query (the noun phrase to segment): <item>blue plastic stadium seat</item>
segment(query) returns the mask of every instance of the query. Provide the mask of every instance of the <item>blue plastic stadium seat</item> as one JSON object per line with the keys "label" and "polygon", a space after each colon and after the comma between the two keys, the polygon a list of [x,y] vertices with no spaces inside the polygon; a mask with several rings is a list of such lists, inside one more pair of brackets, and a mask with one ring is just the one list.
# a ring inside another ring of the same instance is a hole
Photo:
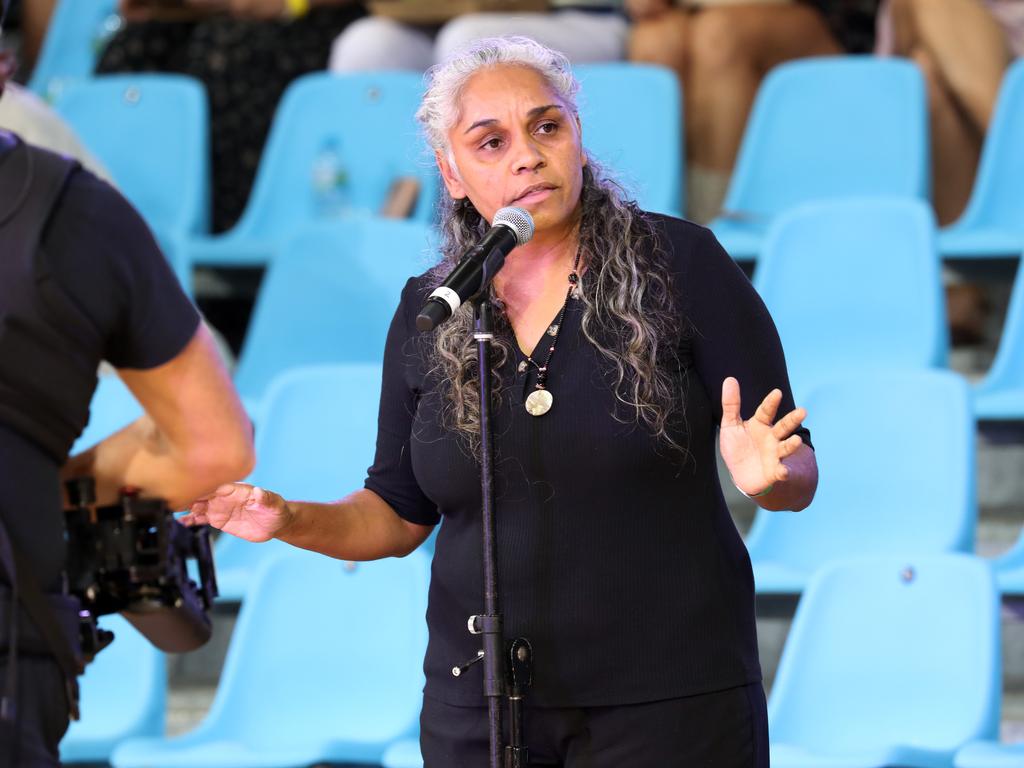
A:
{"label": "blue plastic stadium seat", "polygon": [[1024,269],[1018,268],[996,355],[989,370],[984,378],[975,388],[975,408],[979,420],[1024,420]]}
{"label": "blue plastic stadium seat", "polygon": [[992,741],[978,741],[967,745],[957,752],[954,762],[955,768],[1024,768],[1024,743],[1002,744]]}
{"label": "blue plastic stadium seat", "polygon": [[412,176],[422,185],[413,218],[424,223],[432,218],[437,194],[437,176],[432,159],[419,137],[414,117],[423,89],[421,76],[410,72],[373,72],[338,74],[314,73],[298,78],[287,89],[277,109],[247,206],[236,226],[219,237],[193,239],[188,248],[192,265],[259,266],[272,262],[285,240],[305,225],[335,218],[364,217],[378,213],[395,178]]}
{"label": "blue plastic stadium seat", "polygon": [[777,326],[786,355],[791,382],[799,396],[820,378],[870,367],[941,367],[947,362],[948,330],[932,212],[923,202],[904,198],[849,198],[803,204],[780,216],[767,234],[754,281]]}
{"label": "blue plastic stadium seat", "polygon": [[964,258],[1019,257],[1024,250],[1024,142],[1020,141],[1024,133],[1024,59],[1018,59],[1006,71],[983,149],[981,160],[969,203],[962,216],[939,234],[939,246],[942,256]]}
{"label": "blue plastic stadium seat", "polygon": [[259,399],[274,376],[294,366],[340,362],[381,362],[387,331],[408,277],[424,272],[436,259],[431,230],[422,223],[384,219],[359,219],[306,228],[285,243],[280,258],[273,263],[264,278],[235,373],[235,383],[244,398]]}
{"label": "blue plastic stadium seat", "polygon": [[418,739],[405,739],[392,744],[384,754],[381,763],[381,768],[423,768],[423,762]]}
{"label": "blue plastic stadium seat", "polygon": [[207,232],[209,227],[210,187],[208,106],[204,88],[198,80],[178,75],[128,74],[102,76],[71,85],[61,95],[56,106],[88,148],[106,165],[119,189],[142,215],[156,236],[187,290],[191,287],[186,275],[183,249],[186,238]]}
{"label": "blue plastic stadium seat", "polygon": [[125,739],[137,737],[159,737],[163,735],[166,707],[167,684],[164,655],[118,614],[99,618],[99,627],[115,632],[115,641],[98,655],[80,678],[82,719],[72,722],[60,745],[61,760],[65,763],[88,762],[105,764],[116,746]]}
{"label": "blue plastic stadium seat", "polygon": [[104,40],[119,27],[121,22],[117,14],[117,0],[59,0],[51,15],[43,45],[33,70],[29,86],[36,94],[50,101],[58,99],[64,88],[80,80],[87,79],[93,74],[97,58]]}
{"label": "blue plastic stadium seat", "polygon": [[172,768],[190,766],[206,768],[282,768],[327,763],[378,763],[388,744],[415,735],[422,698],[422,663],[427,637],[425,618],[429,564],[424,552],[355,565],[297,550],[264,563],[240,612],[211,711],[197,729],[176,739],[128,741],[116,750],[111,761],[115,768]]}
{"label": "blue plastic stadium seat", "polygon": [[575,66],[575,72],[582,85],[579,100],[584,147],[635,196],[641,208],[680,217],[685,207],[684,194],[685,167],[681,85],[670,69],[651,65],[617,62]]}
{"label": "blue plastic stadium seat", "polygon": [[820,469],[819,487],[812,505],[797,514],[759,510],[747,541],[758,593],[799,593],[817,568],[837,559],[867,554],[927,555],[945,552],[972,552],[977,518],[974,448],[975,432],[968,385],[959,375],[944,371],[897,371],[865,370],[857,375],[824,381],[806,398],[807,420]]}
{"label": "blue plastic stadium seat", "polygon": [[736,260],[755,260],[764,234],[773,218],[799,203],[826,198],[881,195],[926,198],[929,186],[928,124],[925,84],[919,70],[907,61],[854,56],[803,59],[783,64],[770,71],[760,87],[746,128],[721,215],[710,224],[725,248]]}
{"label": "blue plastic stadium seat", "polygon": [[[286,498],[314,501],[334,501],[362,487],[367,469],[373,461],[381,380],[380,364],[353,364],[293,369],[276,379],[268,392],[256,439],[257,463],[249,481],[281,494]],[[224,534],[218,538],[215,551],[219,593],[223,600],[243,600],[260,563],[292,547],[277,540],[255,544]]]}
{"label": "blue plastic stadium seat", "polygon": [[993,738],[998,734],[1001,690],[999,600],[991,570],[984,561],[969,555],[912,556],[908,555],[841,561],[815,575],[801,600],[782,655],[769,702],[772,768],[887,768],[950,768],[957,749],[971,740]]}

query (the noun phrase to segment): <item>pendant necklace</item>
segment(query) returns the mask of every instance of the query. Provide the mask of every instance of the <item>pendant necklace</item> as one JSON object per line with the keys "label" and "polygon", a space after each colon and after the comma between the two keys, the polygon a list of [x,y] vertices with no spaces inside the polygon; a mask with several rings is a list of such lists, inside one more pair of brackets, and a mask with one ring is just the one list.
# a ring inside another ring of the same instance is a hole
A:
{"label": "pendant necklace", "polygon": [[557,339],[562,326],[569,301],[577,292],[579,280],[578,269],[580,258],[580,251],[578,248],[572,270],[568,277],[569,285],[564,303],[554,324],[547,329],[546,335],[551,337],[547,355],[543,365],[539,364],[529,355],[520,365],[520,371],[524,372],[530,364],[537,370],[537,374],[534,389],[525,400],[525,408],[530,415],[537,417],[544,415],[552,408],[554,397],[546,387],[548,376],[548,371],[556,346]]}

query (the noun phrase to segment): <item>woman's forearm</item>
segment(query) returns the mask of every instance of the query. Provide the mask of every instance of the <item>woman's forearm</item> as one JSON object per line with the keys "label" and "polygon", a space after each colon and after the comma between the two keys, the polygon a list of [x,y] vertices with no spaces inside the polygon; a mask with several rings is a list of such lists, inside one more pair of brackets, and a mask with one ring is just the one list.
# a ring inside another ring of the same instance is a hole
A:
{"label": "woman's forearm", "polygon": [[287,521],[276,537],[294,546],[321,553],[338,559],[363,561],[392,556],[404,556],[420,545],[430,534],[432,527],[413,524],[399,517],[392,508],[375,493],[366,489],[361,489],[338,501],[326,503],[299,501],[285,501],[285,517]]}

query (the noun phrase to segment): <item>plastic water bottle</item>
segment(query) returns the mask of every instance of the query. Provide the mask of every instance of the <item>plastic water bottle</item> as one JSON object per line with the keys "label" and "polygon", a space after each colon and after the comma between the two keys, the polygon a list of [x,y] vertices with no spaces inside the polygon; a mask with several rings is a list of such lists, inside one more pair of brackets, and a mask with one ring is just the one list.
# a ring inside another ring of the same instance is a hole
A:
{"label": "plastic water bottle", "polygon": [[344,214],[348,206],[347,192],[348,176],[342,164],[337,140],[327,139],[313,161],[311,176],[314,207],[317,218],[338,218]]}
{"label": "plastic water bottle", "polygon": [[98,57],[106,47],[111,37],[112,37],[124,27],[124,19],[118,13],[111,13],[103,16],[94,29],[91,41],[91,46],[95,55]]}

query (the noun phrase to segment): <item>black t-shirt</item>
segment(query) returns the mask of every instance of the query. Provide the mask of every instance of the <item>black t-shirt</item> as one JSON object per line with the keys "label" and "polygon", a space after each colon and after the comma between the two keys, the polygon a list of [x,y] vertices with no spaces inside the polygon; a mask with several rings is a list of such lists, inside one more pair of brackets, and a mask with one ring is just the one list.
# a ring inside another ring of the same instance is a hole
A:
{"label": "black t-shirt", "polygon": [[[666,449],[614,399],[610,365],[581,334],[582,300],[569,301],[547,384],[555,399],[552,410],[540,418],[529,415],[523,405],[536,374],[518,369],[525,357],[511,338],[514,354],[499,371],[502,383],[494,415],[499,584],[506,638],[527,637],[535,648],[533,703],[549,706],[594,706],[651,701],[711,691],[760,680],[749,556],[722,497],[716,466],[716,442],[722,381],[731,374],[741,382],[743,418],[748,418],[773,387],[785,392],[780,414],[794,408],[783,353],[772,319],[747,279],[706,228],[663,216],[652,216],[689,332],[679,343],[686,419],[675,436],[687,446],[686,458]],[[451,667],[474,657],[481,641],[465,630],[468,616],[483,612],[479,468],[458,437],[443,425],[441,396],[429,372],[429,344],[415,332],[415,316],[433,285],[425,275],[408,281],[386,345],[376,458],[365,483],[407,520],[428,526],[443,520],[436,542],[427,619],[431,635],[425,663],[428,695],[456,705],[483,704],[480,663],[457,679]],[[586,272],[583,291],[594,290]]]}
{"label": "black t-shirt", "polygon": [[[26,370],[74,389],[62,391],[68,412],[61,417],[84,425],[96,378],[84,379],[78,373],[84,363],[95,369],[103,359],[120,368],[150,369],[177,356],[195,333],[200,316],[182,290],[143,220],[114,188],[80,168],[72,174],[46,225],[37,255],[48,275],[47,290],[60,291],[79,320],[71,326],[53,317],[32,318],[74,338],[76,356],[54,365],[52,355],[45,364],[53,369],[39,370],[39,360],[0,356],[0,374],[7,380],[20,380],[19,373]],[[41,440],[16,425],[0,422],[0,513],[7,530],[35,565],[38,579],[50,589],[58,583],[64,556],[58,470],[62,461],[53,456],[54,435]],[[22,152],[36,151],[19,142],[11,151],[0,151],[0,172]],[[41,283],[27,279],[17,290],[35,291]],[[0,258],[14,245],[0,248]]]}

